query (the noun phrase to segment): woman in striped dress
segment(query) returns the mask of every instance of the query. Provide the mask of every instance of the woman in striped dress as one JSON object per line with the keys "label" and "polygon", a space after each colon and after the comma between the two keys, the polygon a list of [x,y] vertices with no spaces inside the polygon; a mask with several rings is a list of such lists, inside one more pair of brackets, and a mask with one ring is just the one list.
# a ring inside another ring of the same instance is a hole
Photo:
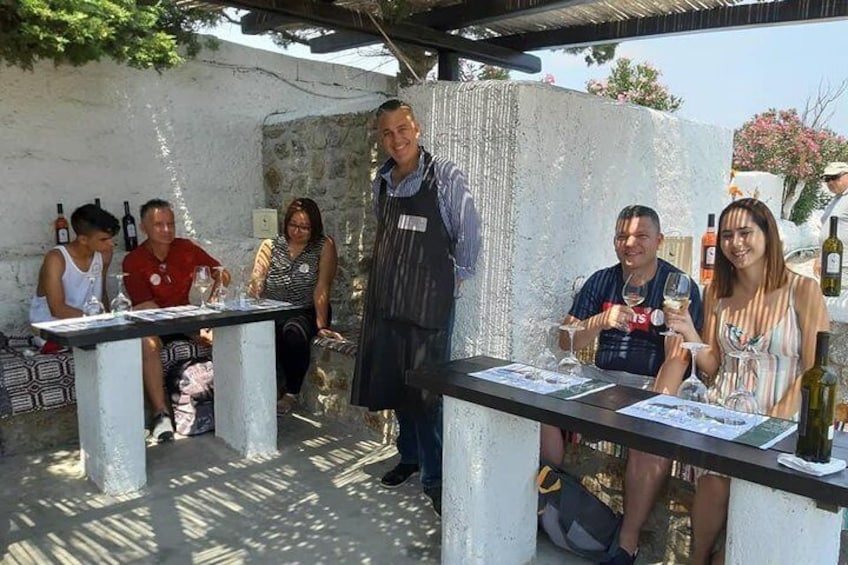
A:
{"label": "woman in striped dress", "polygon": [[285,214],[283,235],[263,241],[257,253],[251,279],[257,282],[254,291],[266,298],[287,302],[301,308],[292,315],[277,322],[275,330],[278,395],[278,413],[288,413],[294,406],[310,363],[310,346],[314,336],[342,338],[339,334],[330,329],[331,315],[329,299],[331,287],[337,268],[337,253],[333,239],[325,235],[320,210],[311,198],[297,198],[290,204]]}
{"label": "woman in striped dress", "polygon": [[[745,383],[755,394],[762,414],[793,420],[799,411],[801,375],[814,363],[816,334],[829,328],[828,316],[819,286],[815,280],[791,272],[785,266],[777,225],[770,211],[761,201],[749,198],[736,201],[725,208],[720,217],[714,279],[705,291],[703,335],[699,336],[692,324],[687,311],[666,311],[668,325],[682,334],[685,341],[703,341],[708,346],[696,355],[698,369],[712,381],[717,401],[725,398],[737,387],[737,377],[752,380]],[[715,554],[713,549],[725,525],[729,495],[729,478],[707,472],[698,478],[692,513],[692,525],[694,541],[692,563],[724,562],[724,544]],[[742,351],[753,351],[759,355],[755,381],[731,354]]]}

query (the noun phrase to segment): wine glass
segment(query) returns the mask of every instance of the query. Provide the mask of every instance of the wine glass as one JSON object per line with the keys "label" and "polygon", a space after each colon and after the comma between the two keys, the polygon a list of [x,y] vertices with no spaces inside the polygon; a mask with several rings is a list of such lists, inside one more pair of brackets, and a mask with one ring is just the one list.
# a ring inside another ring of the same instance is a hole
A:
{"label": "wine glass", "polygon": [[707,394],[708,390],[706,386],[698,377],[696,371],[696,356],[698,351],[708,346],[706,344],[698,342],[685,342],[680,345],[689,351],[691,356],[691,369],[690,376],[682,382],[678,390],[677,395],[679,398],[701,403],[707,403]]}
{"label": "wine glass", "polygon": [[98,296],[96,291],[99,278],[99,275],[88,275],[88,282],[89,280],[87,295],[82,310],[83,316],[96,316],[104,313],[105,309],[103,304]]}
{"label": "wine glass", "polygon": [[643,277],[631,274],[626,280],[622,288],[622,296],[625,303],[628,307],[633,308],[643,302],[647,296],[647,282]]}
{"label": "wine glass", "polygon": [[226,307],[226,301],[228,294],[228,289],[224,284],[224,276],[225,266],[219,265],[213,268],[217,275],[213,293],[210,299],[211,306],[219,310],[224,310]]}
{"label": "wine glass", "polygon": [[582,372],[581,364],[574,351],[574,337],[577,332],[584,329],[581,323],[575,323],[571,324],[564,324],[559,326],[559,330],[568,332],[569,338],[569,353],[559,361],[557,368],[558,372],[564,373],[579,374]]}
{"label": "wine glass", "polygon": [[[736,383],[737,387],[724,401],[724,407],[739,412],[754,414],[759,412],[758,402],[754,394],[746,385],[753,380],[753,389],[756,390],[758,375],[757,366],[761,355],[749,346],[745,350],[729,352],[729,356],[737,359]],[[740,365],[746,367],[745,371],[740,370]]]}
{"label": "wine glass", "polygon": [[206,308],[206,292],[212,284],[213,280],[208,266],[196,266],[194,272],[193,286],[199,293],[201,302],[200,307],[201,309]]}
{"label": "wine glass", "polygon": [[119,317],[125,316],[127,312],[131,311],[132,307],[132,302],[125,293],[123,280],[129,274],[125,273],[119,273],[114,275],[117,281],[117,294],[110,304],[110,309],[114,316]]}
{"label": "wine glass", "polygon": [[[690,293],[690,279],[685,273],[677,272],[671,272],[667,277],[664,286],[663,297],[664,295],[664,307],[672,309],[679,310],[685,305]],[[674,336],[679,334],[669,327],[666,331],[660,332],[661,335],[668,336]]]}

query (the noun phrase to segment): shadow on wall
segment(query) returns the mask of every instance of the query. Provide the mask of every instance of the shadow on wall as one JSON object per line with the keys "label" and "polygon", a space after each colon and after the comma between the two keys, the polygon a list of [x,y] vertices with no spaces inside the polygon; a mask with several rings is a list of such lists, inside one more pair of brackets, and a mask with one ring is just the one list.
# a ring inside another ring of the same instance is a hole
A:
{"label": "shadow on wall", "polygon": [[335,239],[339,256],[338,269],[331,298],[334,310],[335,326],[343,328],[357,327],[361,315],[376,227],[371,194],[371,182],[381,158],[373,131],[373,112],[352,113],[300,118],[263,127],[262,153],[266,206],[280,210],[279,218],[282,222],[286,206],[297,197],[309,197],[316,201],[321,211],[326,233]]}

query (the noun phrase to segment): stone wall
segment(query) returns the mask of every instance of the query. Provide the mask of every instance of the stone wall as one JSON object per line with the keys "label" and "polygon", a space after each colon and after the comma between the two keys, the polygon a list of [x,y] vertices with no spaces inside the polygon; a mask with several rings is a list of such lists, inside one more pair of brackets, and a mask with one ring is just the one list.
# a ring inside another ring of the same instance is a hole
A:
{"label": "stone wall", "polygon": [[298,197],[310,197],[319,204],[326,233],[335,239],[339,257],[338,270],[331,297],[333,308],[334,325],[346,331],[357,327],[362,311],[365,287],[376,228],[370,192],[372,175],[377,165],[378,154],[373,135],[373,108],[379,105],[377,101],[366,107],[340,109],[345,113],[304,117],[277,116],[263,127],[263,168],[266,206],[278,209],[281,223],[289,202]]}

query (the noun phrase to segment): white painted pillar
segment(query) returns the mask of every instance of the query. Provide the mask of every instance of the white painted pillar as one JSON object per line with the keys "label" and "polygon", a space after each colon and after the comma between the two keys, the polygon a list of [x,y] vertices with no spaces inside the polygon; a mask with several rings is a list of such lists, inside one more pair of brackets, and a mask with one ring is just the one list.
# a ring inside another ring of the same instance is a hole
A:
{"label": "white painted pillar", "polygon": [[442,562],[448,565],[461,565],[502,563],[521,564],[533,562],[536,549],[537,511],[537,492],[536,481],[539,459],[539,423],[450,397],[444,397],[443,411],[444,425],[442,544]]}
{"label": "white painted pillar", "polygon": [[277,448],[276,393],[274,326],[273,320],[249,324],[214,328],[215,411],[216,435],[245,457],[275,453]]}
{"label": "white painted pillar", "polygon": [[100,344],[94,350],[73,349],[75,381],[81,460],[85,473],[105,494],[117,494],[138,490],[146,484],[146,459],[145,452],[141,355],[141,344],[139,338]]}
{"label": "white painted pillar", "polygon": [[761,563],[794,565],[803,563],[816,564],[836,564],[838,560],[842,519],[842,510],[834,511],[818,508],[812,499],[774,489],[739,479],[731,479],[730,497],[727,528],[727,564]]}

